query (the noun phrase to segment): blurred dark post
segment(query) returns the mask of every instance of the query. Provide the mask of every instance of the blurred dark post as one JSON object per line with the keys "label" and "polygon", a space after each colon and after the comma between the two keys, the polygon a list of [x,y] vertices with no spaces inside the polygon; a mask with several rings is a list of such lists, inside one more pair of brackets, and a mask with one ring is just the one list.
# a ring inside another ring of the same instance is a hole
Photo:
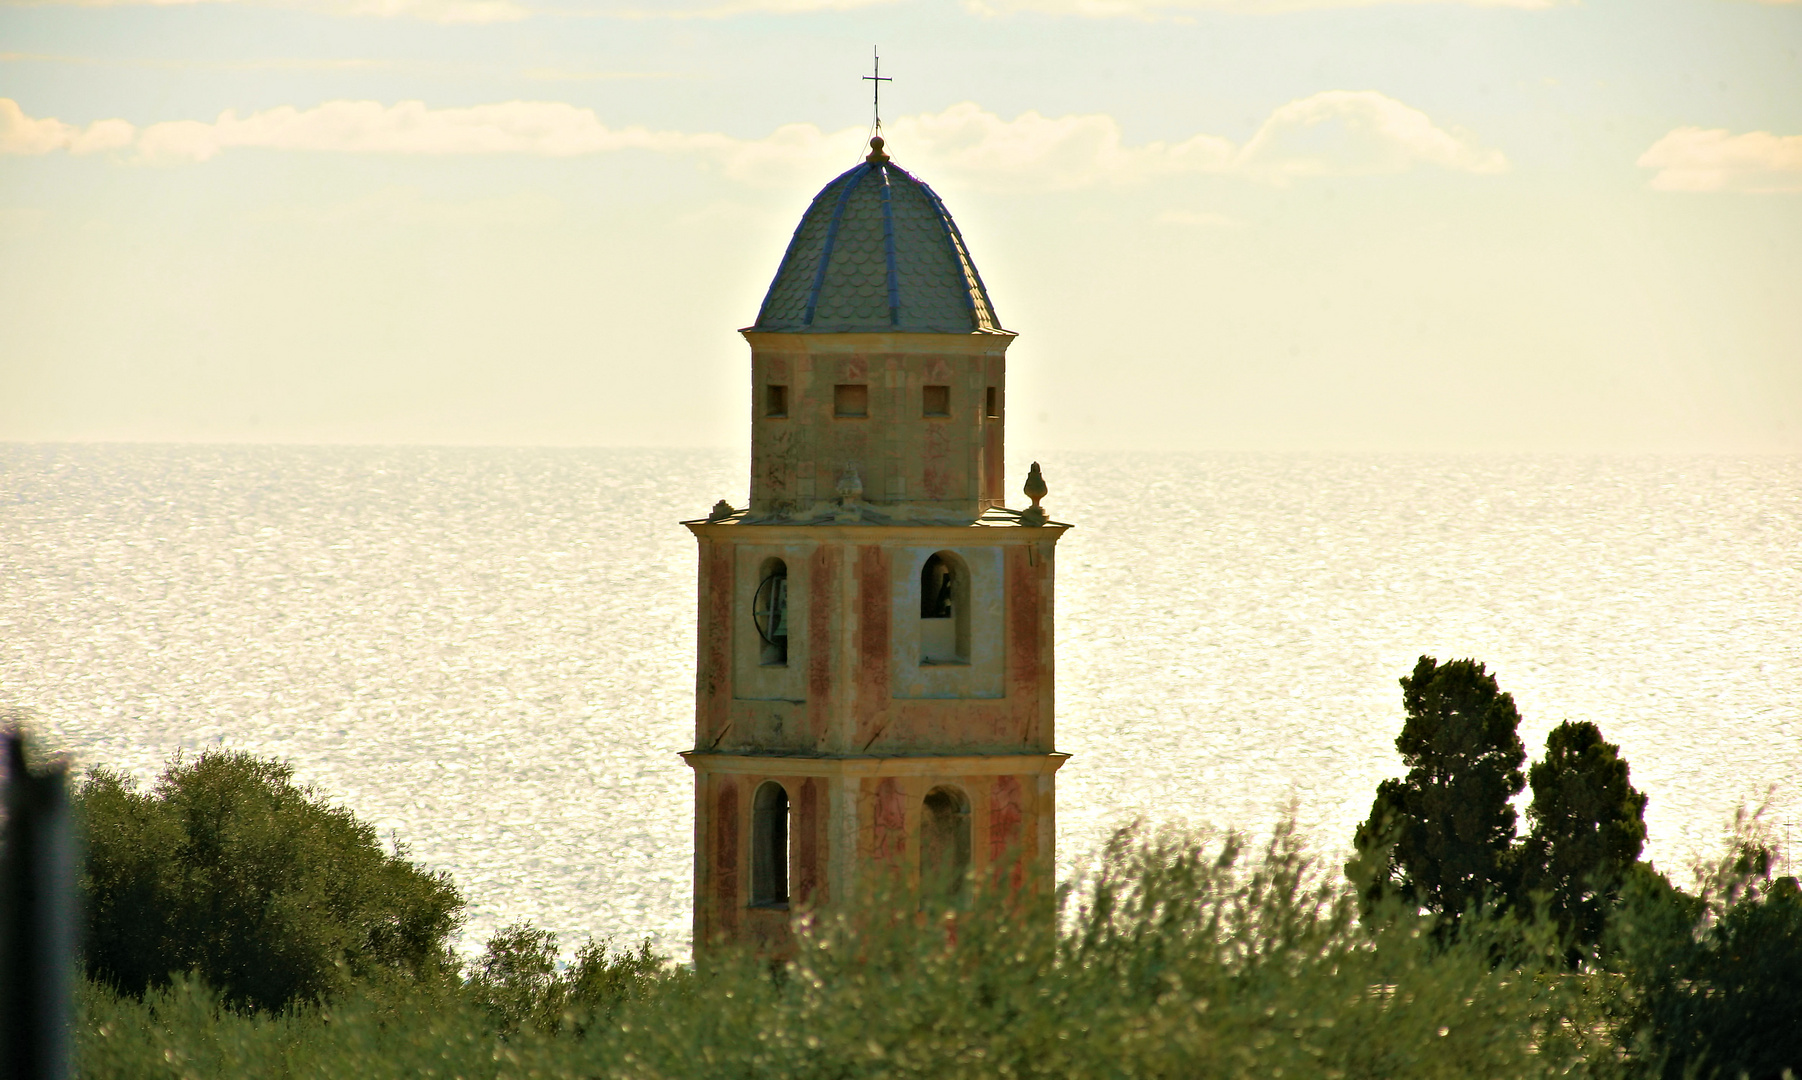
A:
{"label": "blurred dark post", "polygon": [[4,839],[0,851],[0,1076],[22,1080],[63,1080],[70,1075],[70,1033],[75,965],[75,837],[66,783],[66,766],[57,762],[34,774],[26,762],[23,732],[16,727],[1,734],[6,769]]}

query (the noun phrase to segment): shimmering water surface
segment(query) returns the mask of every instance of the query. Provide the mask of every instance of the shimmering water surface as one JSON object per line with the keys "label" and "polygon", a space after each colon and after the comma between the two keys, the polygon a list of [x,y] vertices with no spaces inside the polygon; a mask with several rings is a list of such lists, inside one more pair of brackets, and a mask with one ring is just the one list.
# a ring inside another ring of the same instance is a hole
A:
{"label": "shimmering water surface", "polygon": [[[453,875],[471,902],[466,947],[512,919],[530,917],[574,943],[586,935],[651,938],[678,956],[687,950],[692,831],[689,772],[676,756],[692,734],[694,550],[679,520],[744,493],[743,461],[723,453],[600,450],[0,445],[0,704],[36,709],[47,739],[85,763],[106,763],[149,778],[172,753],[223,745],[289,759],[300,775]],[[1109,828],[1134,818],[1262,829],[1291,807],[1321,849],[1342,850],[1382,776],[1398,774],[1399,678],[1420,653],[1485,659],[1520,705],[1530,753],[1560,719],[1594,719],[1622,748],[1649,803],[1650,857],[1674,871],[1713,848],[1735,807],[1774,792],[1772,819],[1802,821],[1802,458],[1063,455],[1044,459],[1053,515],[1079,525],[1059,546],[1059,747],[1075,755],[1059,775],[1059,851],[1066,875],[1085,862]]]}

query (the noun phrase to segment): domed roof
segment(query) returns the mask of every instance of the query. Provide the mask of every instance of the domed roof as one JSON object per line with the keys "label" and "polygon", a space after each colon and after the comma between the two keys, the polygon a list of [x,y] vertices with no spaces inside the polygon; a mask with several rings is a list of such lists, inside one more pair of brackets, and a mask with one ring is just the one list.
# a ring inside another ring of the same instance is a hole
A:
{"label": "domed roof", "polygon": [[927,333],[1004,333],[959,231],[940,198],[926,184],[889,161],[878,136],[866,160],[833,180],[816,196],[797,227],[751,330],[798,333],[892,332]]}

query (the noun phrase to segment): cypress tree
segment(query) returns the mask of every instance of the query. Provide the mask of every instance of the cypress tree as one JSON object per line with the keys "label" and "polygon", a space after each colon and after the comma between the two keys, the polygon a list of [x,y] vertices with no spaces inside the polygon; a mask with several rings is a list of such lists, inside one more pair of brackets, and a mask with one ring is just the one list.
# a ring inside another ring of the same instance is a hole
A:
{"label": "cypress tree", "polygon": [[1609,909],[1617,902],[1622,881],[1639,858],[1646,836],[1643,814],[1648,798],[1629,784],[1629,766],[1593,723],[1566,721],[1548,735],[1544,758],[1532,765],[1528,775],[1533,797],[1527,813],[1531,828],[1523,849],[1522,868],[1527,889],[1545,896],[1549,912],[1573,943],[1591,945],[1600,942]]}
{"label": "cypress tree", "polygon": [[1395,744],[1409,768],[1406,778],[1381,783],[1368,820],[1359,829],[1355,840],[1359,856],[1350,869],[1361,881],[1367,904],[1392,891],[1455,922],[1469,908],[1483,902],[1508,902],[1519,884],[1513,849],[1517,816],[1509,801],[1524,788],[1525,749],[1518,735],[1519,716],[1510,694],[1502,692],[1483,664],[1469,658],[1440,663],[1423,655],[1410,675],[1400,679],[1406,719]]}

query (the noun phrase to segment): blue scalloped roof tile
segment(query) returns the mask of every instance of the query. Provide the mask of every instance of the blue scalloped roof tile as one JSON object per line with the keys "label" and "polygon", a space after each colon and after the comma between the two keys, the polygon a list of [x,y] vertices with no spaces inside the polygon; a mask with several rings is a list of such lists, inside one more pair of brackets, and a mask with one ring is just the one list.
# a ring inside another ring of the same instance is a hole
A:
{"label": "blue scalloped roof tile", "polygon": [[754,330],[786,332],[881,332],[966,333],[1003,330],[961,235],[939,197],[925,184],[891,162],[865,162],[837,177],[819,192],[800,221],[763,302]]}

